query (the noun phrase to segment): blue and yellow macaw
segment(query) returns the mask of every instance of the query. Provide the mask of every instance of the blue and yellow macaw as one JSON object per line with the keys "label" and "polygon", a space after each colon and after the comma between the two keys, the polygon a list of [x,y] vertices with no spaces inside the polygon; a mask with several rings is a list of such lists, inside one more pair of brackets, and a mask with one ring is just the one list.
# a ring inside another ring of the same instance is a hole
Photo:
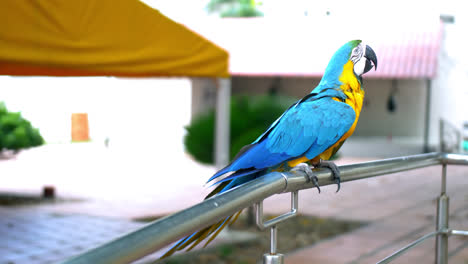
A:
{"label": "blue and yellow macaw", "polygon": [[[359,40],[353,40],[342,46],[332,57],[318,86],[310,93],[287,109],[262,135],[251,144],[243,147],[231,163],[214,174],[208,182],[214,181],[217,186],[205,199],[219,194],[273,171],[300,170],[305,172],[318,188],[317,179],[310,168],[305,162],[310,162],[317,167],[329,167],[332,171],[339,190],[340,186],[339,171],[334,163],[327,161],[342,145],[355,129],[363,103],[364,93],[362,86],[362,75],[377,66],[377,59],[373,50]],[[206,245],[214,239],[225,226],[235,221],[240,214],[239,212],[181,240],[170,249],[163,257],[167,257],[176,251],[184,249],[190,250],[207,237]],[[219,178],[224,175],[229,175],[223,178]]]}

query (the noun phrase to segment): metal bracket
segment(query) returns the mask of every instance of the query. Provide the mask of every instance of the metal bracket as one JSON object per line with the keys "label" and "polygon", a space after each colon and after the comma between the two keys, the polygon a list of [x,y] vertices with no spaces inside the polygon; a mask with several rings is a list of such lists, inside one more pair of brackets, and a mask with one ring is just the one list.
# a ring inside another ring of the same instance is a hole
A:
{"label": "metal bracket", "polygon": [[291,192],[291,208],[290,212],[286,213],[275,218],[269,220],[265,222],[263,220],[263,201],[256,203],[255,202],[256,218],[256,223],[258,227],[262,230],[266,229],[266,228],[274,226],[279,223],[285,220],[293,217],[297,215],[298,213],[298,191],[294,191],[296,192]]}
{"label": "metal bracket", "polygon": [[256,215],[256,222],[258,227],[262,230],[266,228],[271,227],[270,247],[270,253],[263,254],[263,264],[280,264],[284,263],[284,255],[277,252],[277,224],[285,220],[293,217],[298,214],[298,191],[294,191],[296,192],[291,192],[291,208],[290,212],[281,215],[273,219],[271,219],[265,222],[263,220],[263,201],[255,203]]}

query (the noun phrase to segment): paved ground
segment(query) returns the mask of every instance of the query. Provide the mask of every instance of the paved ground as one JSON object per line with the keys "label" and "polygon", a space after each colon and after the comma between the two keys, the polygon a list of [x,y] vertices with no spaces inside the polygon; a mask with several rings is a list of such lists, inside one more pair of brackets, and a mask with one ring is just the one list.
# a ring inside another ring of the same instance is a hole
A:
{"label": "paved ground", "polygon": [[0,263],[16,264],[19,263],[52,263],[62,260],[113,239],[124,233],[142,226],[142,224],[125,220],[74,214],[58,214],[46,213],[38,207],[33,207],[11,208],[0,207]]}
{"label": "paved ground", "polygon": [[[83,198],[83,202],[63,203],[32,207],[0,208],[0,263],[51,263],[82,251],[141,226],[129,219],[151,215],[162,215],[185,208],[198,202],[207,192],[202,185],[205,179],[214,172],[214,168],[201,166],[184,156],[175,153],[170,159],[151,153],[111,150],[91,144],[74,144],[70,145],[50,145],[22,153],[14,159],[0,162],[0,171],[9,178],[2,180],[0,191],[19,191],[38,194],[44,184],[53,184],[61,197]],[[358,230],[287,255],[286,263],[373,263],[410,241],[435,228],[435,200],[440,188],[440,166],[342,184],[341,193],[335,194],[335,187],[325,187],[319,196],[315,190],[300,191],[300,212],[307,214],[365,221],[371,224]],[[468,167],[449,166],[448,192],[451,197],[451,227],[468,230]],[[433,255],[433,241],[428,241],[395,263],[429,263]],[[468,240],[455,237],[450,240],[451,263],[467,264],[468,259]],[[289,209],[289,195],[277,195],[265,201],[265,211],[278,214]],[[338,161],[342,164],[363,161],[370,158],[344,158]]]}
{"label": "paved ground", "polygon": [[[6,264],[39,263],[43,264],[59,262],[98,246],[144,226],[146,223],[123,219],[84,214],[54,213],[38,206],[16,208],[0,207],[0,264]],[[255,235],[245,232],[223,232],[218,239],[218,243],[236,243],[248,240],[256,239]],[[159,258],[166,250],[161,250],[134,263],[150,263]]]}

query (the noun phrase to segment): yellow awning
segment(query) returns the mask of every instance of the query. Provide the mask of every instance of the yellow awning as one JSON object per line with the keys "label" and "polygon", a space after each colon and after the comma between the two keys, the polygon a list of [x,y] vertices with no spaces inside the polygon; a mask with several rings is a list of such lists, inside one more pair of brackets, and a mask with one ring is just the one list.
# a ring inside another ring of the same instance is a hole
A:
{"label": "yellow awning", "polygon": [[182,76],[205,77],[228,77],[228,55],[226,51],[183,26],[169,19],[156,10],[137,0],[3,0],[0,13],[0,75],[89,76]]}

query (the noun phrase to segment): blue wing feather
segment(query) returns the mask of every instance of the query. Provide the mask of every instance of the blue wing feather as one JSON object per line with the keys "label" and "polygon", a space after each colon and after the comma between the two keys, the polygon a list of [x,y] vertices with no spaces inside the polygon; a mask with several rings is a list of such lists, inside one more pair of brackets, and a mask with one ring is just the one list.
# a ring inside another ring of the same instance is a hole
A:
{"label": "blue wing feather", "polygon": [[317,100],[307,101],[300,104],[286,113],[266,139],[267,143],[267,149],[272,153],[286,153],[293,158],[302,156],[306,153],[308,158],[313,158],[325,150],[339,140],[350,128],[355,120],[355,112],[350,106],[344,103],[336,101],[328,97]]}
{"label": "blue wing feather", "polygon": [[[302,100],[292,106],[277,120],[272,125],[271,127],[244,152],[240,155],[229,165],[212,176],[209,181],[213,180],[226,173],[246,169],[254,169],[251,171],[256,171],[277,165],[283,162],[306,155],[310,160],[321,153],[338,141],[350,128],[355,120],[355,113],[353,109],[345,103],[333,100],[330,95],[338,93],[335,89],[330,89],[323,92],[328,96],[322,97],[321,94],[309,97],[308,100]],[[229,176],[229,179],[237,178],[235,174]],[[242,177],[247,173],[242,173],[237,176]]]}

